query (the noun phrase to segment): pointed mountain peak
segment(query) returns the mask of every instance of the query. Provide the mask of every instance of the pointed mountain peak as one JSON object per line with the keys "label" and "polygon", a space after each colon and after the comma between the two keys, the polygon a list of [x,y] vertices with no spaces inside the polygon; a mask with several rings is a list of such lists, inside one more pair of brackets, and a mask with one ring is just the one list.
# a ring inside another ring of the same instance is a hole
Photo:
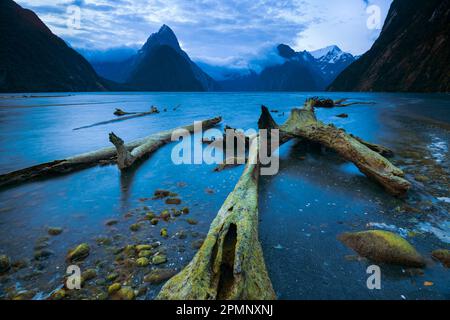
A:
{"label": "pointed mountain peak", "polygon": [[295,50],[294,50],[289,46],[285,44],[279,44],[277,47],[278,53],[280,56],[286,59],[289,59],[293,58],[296,54]]}
{"label": "pointed mountain peak", "polygon": [[338,54],[342,53],[342,51],[337,45],[334,45],[310,52],[313,57],[314,55],[314,58],[319,59],[331,53],[334,54]]}
{"label": "pointed mountain peak", "polygon": [[158,46],[166,45],[171,47],[177,51],[181,51],[181,49],[177,38],[175,34],[170,27],[164,24],[157,33],[153,33],[148,39],[144,46],[142,48],[140,52],[147,53],[153,49]]}

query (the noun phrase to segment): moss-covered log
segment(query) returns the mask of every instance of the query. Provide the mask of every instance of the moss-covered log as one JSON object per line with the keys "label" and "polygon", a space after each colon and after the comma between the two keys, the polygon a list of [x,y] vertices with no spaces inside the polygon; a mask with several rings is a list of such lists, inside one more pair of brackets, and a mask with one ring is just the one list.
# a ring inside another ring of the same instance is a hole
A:
{"label": "moss-covered log", "polygon": [[259,139],[257,136],[252,142],[247,165],[233,192],[228,196],[211,225],[209,232],[202,246],[193,259],[181,272],[172,278],[164,285],[157,298],[163,300],[225,300],[239,299],[252,300],[275,299],[275,294],[265,266],[262,249],[258,239],[258,190],[259,168],[257,161],[259,146]]}
{"label": "moss-covered log", "polygon": [[[101,165],[110,164],[116,162],[117,149],[113,146],[78,155],[65,159],[52,161],[9,173],[0,175],[0,188],[29,181],[40,178],[50,177],[68,173],[97,165]],[[193,125],[189,125],[156,133],[123,145],[127,150],[131,151],[140,146],[159,139],[166,141],[170,138],[173,132],[180,129],[193,130]],[[217,117],[203,121],[203,127],[212,127],[221,122],[221,118]]]}

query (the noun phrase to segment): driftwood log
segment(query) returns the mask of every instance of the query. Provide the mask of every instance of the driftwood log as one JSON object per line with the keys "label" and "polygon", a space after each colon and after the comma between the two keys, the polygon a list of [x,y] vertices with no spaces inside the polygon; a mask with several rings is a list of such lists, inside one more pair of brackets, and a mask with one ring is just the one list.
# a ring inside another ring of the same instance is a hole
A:
{"label": "driftwood log", "polygon": [[265,264],[262,250],[258,237],[258,191],[259,167],[257,163],[259,146],[259,139],[256,135],[250,146],[249,160],[243,173],[233,192],[228,196],[211,225],[209,232],[202,246],[193,259],[183,270],[168,281],[161,290],[157,298],[161,300],[229,300],[239,299],[250,300],[263,300],[276,298]]}
{"label": "driftwood log", "polygon": [[[130,114],[126,116],[122,116],[119,118],[113,119],[92,124],[72,129],[75,131],[88,128],[114,123],[124,121],[131,119],[137,118],[159,113],[158,109],[156,107],[152,107],[150,111],[146,112],[138,113],[123,113],[122,115]],[[120,114],[113,113],[116,115],[120,116]],[[115,109],[118,110],[123,111],[119,109]]]}
{"label": "driftwood log", "polygon": [[359,101],[346,103],[347,99],[346,98],[342,99],[334,100],[326,98],[322,98],[314,97],[310,99],[314,102],[314,107],[319,108],[326,108],[343,107],[347,107],[353,105],[358,105],[356,104],[363,105],[363,104],[367,105],[376,104],[373,102],[369,102]]}
{"label": "driftwood log", "polygon": [[[49,177],[68,173],[97,165],[101,165],[110,164],[116,162],[117,149],[113,146],[74,156],[66,159],[49,162],[30,167],[9,173],[0,175],[0,188],[11,185],[33,180],[35,179]],[[190,130],[192,133],[193,125],[189,125],[156,133],[123,145],[129,152],[156,139],[159,139],[168,142],[173,132],[180,129]],[[221,117],[203,120],[203,128],[211,128],[221,122]]]}
{"label": "driftwood log", "polygon": [[405,194],[409,189],[411,185],[404,177],[403,171],[395,166],[385,158],[382,154],[391,153],[389,149],[366,142],[347,133],[342,129],[337,128],[333,125],[327,125],[317,119],[314,112],[315,99],[308,99],[302,109],[293,109],[290,116],[284,125],[278,126],[269,113],[267,108],[263,108],[263,120],[259,120],[266,126],[280,129],[280,140],[296,137],[325,146],[327,148],[333,150],[346,160],[355,164],[361,172],[381,185],[390,193],[397,196]]}

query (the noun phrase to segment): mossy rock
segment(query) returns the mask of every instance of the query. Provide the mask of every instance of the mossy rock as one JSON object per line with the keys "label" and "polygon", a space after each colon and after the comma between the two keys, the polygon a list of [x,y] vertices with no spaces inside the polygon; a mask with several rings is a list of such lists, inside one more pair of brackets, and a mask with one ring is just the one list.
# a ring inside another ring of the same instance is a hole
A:
{"label": "mossy rock", "polygon": [[135,247],[138,252],[146,250],[151,250],[153,248],[152,245],[146,244],[142,244],[144,245],[136,245],[136,247]]}
{"label": "mossy rock", "polygon": [[141,229],[141,225],[137,223],[136,224],[132,224],[130,227],[130,230],[134,232],[136,232],[140,230]]}
{"label": "mossy rock", "polygon": [[423,175],[416,175],[415,178],[416,181],[424,183],[428,182],[430,179],[427,177]]}
{"label": "mossy rock", "polygon": [[66,296],[66,291],[64,289],[60,289],[56,291],[50,296],[51,301],[52,300],[61,300],[65,298]]}
{"label": "mossy rock", "polygon": [[111,295],[115,293],[121,289],[121,284],[119,283],[115,283],[111,285],[108,288],[108,293]]}
{"label": "mossy rock", "polygon": [[81,278],[81,282],[82,284],[97,277],[97,271],[94,269],[88,269],[83,272],[82,271]]}
{"label": "mossy rock", "polygon": [[182,210],[182,213],[185,214],[189,214],[190,211],[188,207],[184,207]]}
{"label": "mossy rock", "polygon": [[167,258],[166,256],[162,254],[159,254],[155,256],[152,259],[152,264],[157,265],[162,264],[167,262]]}
{"label": "mossy rock", "polygon": [[161,236],[165,238],[169,237],[168,236],[168,232],[166,228],[162,228],[160,232]]}
{"label": "mossy rock", "polygon": [[48,229],[48,234],[52,236],[56,236],[61,234],[63,231],[63,229],[59,227],[51,227],[49,228]]}
{"label": "mossy rock", "polygon": [[151,220],[155,218],[156,217],[155,213],[151,212],[147,212],[145,216],[146,220]]}
{"label": "mossy rock", "polygon": [[425,259],[417,252],[415,248],[404,239],[396,234],[391,232],[378,230],[371,230],[373,231],[368,231],[353,233],[345,233],[339,236],[339,240],[349,247],[356,251],[358,254],[375,262],[399,265],[409,267],[425,267]]}
{"label": "mossy rock", "polygon": [[157,225],[159,223],[159,219],[155,218],[153,219],[149,222],[153,225]]}
{"label": "mossy rock", "polygon": [[145,267],[149,265],[150,262],[149,262],[148,258],[144,257],[142,257],[136,260],[136,262],[137,266],[141,267]]}
{"label": "mossy rock", "polygon": [[115,272],[111,272],[113,273],[109,273],[106,277],[107,282],[108,281],[112,281],[116,280],[119,276],[119,274]]}
{"label": "mossy rock", "polygon": [[67,260],[71,262],[76,261],[84,260],[89,254],[90,252],[90,248],[88,244],[86,243],[82,243],[75,248],[69,251],[68,255],[67,256]]}
{"label": "mossy rock", "polygon": [[165,210],[161,213],[160,218],[166,221],[168,221],[170,218],[171,217],[169,211],[167,210]]}
{"label": "mossy rock", "polygon": [[10,269],[11,265],[11,262],[9,257],[5,255],[0,255],[0,273],[2,273],[6,272]]}
{"label": "mossy rock", "polygon": [[446,268],[450,268],[450,250],[443,249],[439,249],[432,252],[432,257],[441,262]]}
{"label": "mossy rock", "polygon": [[134,290],[130,287],[122,287],[113,295],[113,299],[116,300],[133,300],[135,299],[135,295]]}
{"label": "mossy rock", "polygon": [[152,284],[159,284],[169,279],[174,276],[177,272],[176,270],[172,269],[156,269],[154,270],[153,270],[148,274],[144,277],[144,282],[146,282]]}
{"label": "mossy rock", "polygon": [[197,225],[198,223],[198,221],[194,219],[189,218],[189,219],[186,220],[188,224],[193,225]]}
{"label": "mossy rock", "polygon": [[138,256],[139,258],[148,257],[152,255],[154,253],[150,250],[143,250],[139,252]]}

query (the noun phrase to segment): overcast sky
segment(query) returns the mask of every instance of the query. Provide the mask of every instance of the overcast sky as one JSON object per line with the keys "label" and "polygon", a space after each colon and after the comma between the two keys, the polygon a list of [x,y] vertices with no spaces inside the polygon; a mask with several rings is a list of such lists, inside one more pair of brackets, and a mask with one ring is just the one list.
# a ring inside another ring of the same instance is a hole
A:
{"label": "overcast sky", "polygon": [[[183,48],[193,59],[224,64],[231,60],[254,55],[262,50],[280,43],[286,43],[298,50],[312,50],[335,44],[345,51],[360,55],[369,49],[381,30],[367,28],[367,22],[371,15],[367,13],[367,8],[372,5],[377,5],[380,9],[381,24],[387,14],[391,0],[221,0],[17,0],[19,4],[36,12],[55,34],[61,37],[73,47],[91,50],[99,50],[126,46],[139,49],[151,33],[157,31],[162,24],[167,24],[174,30]],[[80,17],[78,26],[76,16],[79,7]]]}

